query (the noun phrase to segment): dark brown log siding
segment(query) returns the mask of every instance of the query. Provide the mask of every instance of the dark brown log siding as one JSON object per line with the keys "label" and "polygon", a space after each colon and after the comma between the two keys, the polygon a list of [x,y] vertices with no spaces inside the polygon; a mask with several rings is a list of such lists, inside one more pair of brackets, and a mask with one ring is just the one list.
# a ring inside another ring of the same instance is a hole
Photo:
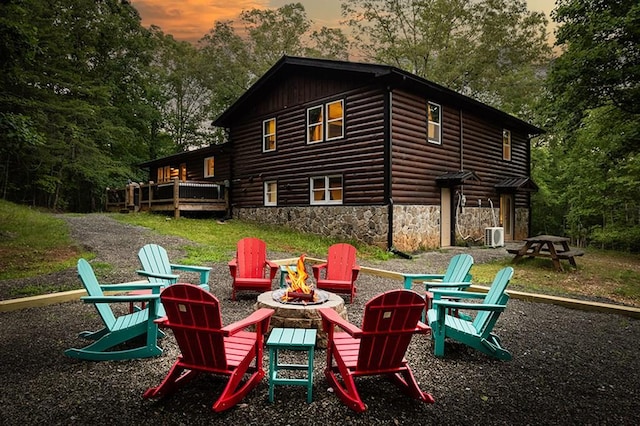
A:
{"label": "dark brown log siding", "polygon": [[[489,121],[469,111],[463,111],[444,102],[397,90],[393,92],[392,111],[392,196],[395,204],[409,204],[436,205],[440,203],[440,190],[435,181],[436,177],[444,173],[463,170],[474,171],[482,181],[470,181],[455,190],[462,191],[469,201],[477,202],[480,198],[487,206],[489,197],[497,208],[499,204],[499,195],[496,191],[494,185],[504,178],[516,176],[528,176],[529,143],[526,135],[513,128]],[[429,101],[439,104],[442,109],[442,145],[427,142],[427,123],[426,106]],[[502,133],[505,128],[511,131],[512,141],[512,153],[510,162],[502,159]],[[516,192],[516,207],[529,207],[529,197],[527,193]]]}
{"label": "dark brown log siding", "polygon": [[392,112],[392,196],[395,204],[424,204],[431,205],[440,203],[440,191],[435,182],[436,177],[448,171],[456,171],[460,169],[459,115],[458,111],[436,100],[431,101],[440,104],[442,108],[442,145],[427,142],[427,105],[428,99],[402,91],[393,91]]}
{"label": "dark brown log siding", "polygon": [[[384,91],[369,87],[351,90],[329,97],[324,97],[295,105],[287,104],[285,108],[251,118],[243,123],[237,123],[232,127],[231,141],[235,148],[233,166],[232,205],[236,207],[254,207],[263,205],[263,185],[265,181],[277,180],[278,184],[278,206],[309,205],[310,176],[343,175],[343,205],[383,204],[384,197]],[[307,108],[340,99],[344,100],[345,118],[345,138],[311,144],[306,144],[306,118]],[[262,120],[276,117],[277,150],[272,152],[262,152]],[[300,85],[296,93],[319,93],[304,86],[317,84],[307,77],[299,80],[294,84],[289,81],[281,89],[289,93],[292,86]],[[291,96],[280,95],[274,89],[273,96],[282,100],[269,105],[282,105],[283,99],[292,100]],[[346,84],[340,83],[336,87],[341,90]],[[332,92],[328,88],[320,91]],[[324,82],[323,87],[329,84]]]}

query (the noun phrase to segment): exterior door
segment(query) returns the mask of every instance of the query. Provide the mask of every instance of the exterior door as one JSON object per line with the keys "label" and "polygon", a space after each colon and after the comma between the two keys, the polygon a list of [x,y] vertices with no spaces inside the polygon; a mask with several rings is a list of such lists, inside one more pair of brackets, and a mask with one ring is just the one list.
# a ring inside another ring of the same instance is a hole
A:
{"label": "exterior door", "polygon": [[448,247],[452,245],[452,241],[451,237],[452,231],[451,225],[452,221],[451,196],[451,188],[441,188],[441,195],[440,218],[440,247]]}
{"label": "exterior door", "polygon": [[500,221],[501,225],[504,229],[504,241],[512,241],[514,238],[514,230],[515,216],[514,199],[513,194],[501,194],[500,199]]}

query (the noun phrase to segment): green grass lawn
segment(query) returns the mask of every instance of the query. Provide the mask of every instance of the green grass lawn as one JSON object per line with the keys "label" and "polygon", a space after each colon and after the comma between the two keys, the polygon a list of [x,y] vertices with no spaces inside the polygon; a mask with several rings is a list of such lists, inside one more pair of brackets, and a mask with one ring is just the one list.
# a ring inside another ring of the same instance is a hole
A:
{"label": "green grass lawn", "polygon": [[[586,249],[586,255],[577,259],[579,270],[574,270],[564,261],[565,272],[556,272],[548,259],[526,259],[516,265],[512,286],[516,290],[566,296],[579,295],[603,298],[640,307],[640,254],[634,254]],[[329,246],[339,241],[292,231],[280,227],[259,225],[235,220],[224,222],[212,220],[182,218],[177,220],[154,214],[112,214],[113,219],[149,228],[161,234],[179,236],[201,244],[187,247],[187,257],[179,263],[192,264],[225,261],[234,250],[238,239],[249,236],[258,237],[266,242],[271,251],[289,253],[305,253],[309,256],[323,258]],[[93,258],[93,254],[84,252],[71,241],[65,222],[53,215],[0,200],[0,280],[33,276],[75,267],[78,257]],[[498,270],[511,263],[512,256],[507,256],[502,261],[474,265],[472,271],[475,283],[490,283]],[[385,260],[393,256],[380,248],[350,241],[357,248],[359,259]],[[48,289],[29,289],[29,295],[43,293]]]}

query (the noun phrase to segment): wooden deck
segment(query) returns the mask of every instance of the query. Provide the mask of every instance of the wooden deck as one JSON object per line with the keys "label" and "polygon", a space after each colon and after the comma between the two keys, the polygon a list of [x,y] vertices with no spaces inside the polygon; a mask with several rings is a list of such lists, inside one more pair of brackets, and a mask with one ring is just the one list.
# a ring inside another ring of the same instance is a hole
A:
{"label": "wooden deck", "polygon": [[229,208],[228,197],[228,189],[226,185],[222,184],[207,182],[188,181],[184,182],[175,179],[171,182],[155,183],[151,182],[147,184],[130,183],[125,189],[107,189],[105,209],[109,212],[121,212],[125,213],[143,211],[174,212],[174,217],[179,218],[181,212],[228,212]]}

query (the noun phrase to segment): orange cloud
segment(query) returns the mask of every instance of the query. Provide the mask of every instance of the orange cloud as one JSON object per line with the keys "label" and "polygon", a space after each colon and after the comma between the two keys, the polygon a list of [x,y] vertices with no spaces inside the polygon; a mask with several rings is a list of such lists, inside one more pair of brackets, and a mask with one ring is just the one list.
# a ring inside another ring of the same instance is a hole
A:
{"label": "orange cloud", "polygon": [[138,11],[142,19],[142,25],[146,27],[153,25],[160,27],[164,33],[173,35],[175,39],[195,42],[203,37],[214,25],[215,21],[230,20],[236,19],[242,10],[259,9],[265,9],[269,7],[267,0],[168,0],[131,0],[132,4]]}

